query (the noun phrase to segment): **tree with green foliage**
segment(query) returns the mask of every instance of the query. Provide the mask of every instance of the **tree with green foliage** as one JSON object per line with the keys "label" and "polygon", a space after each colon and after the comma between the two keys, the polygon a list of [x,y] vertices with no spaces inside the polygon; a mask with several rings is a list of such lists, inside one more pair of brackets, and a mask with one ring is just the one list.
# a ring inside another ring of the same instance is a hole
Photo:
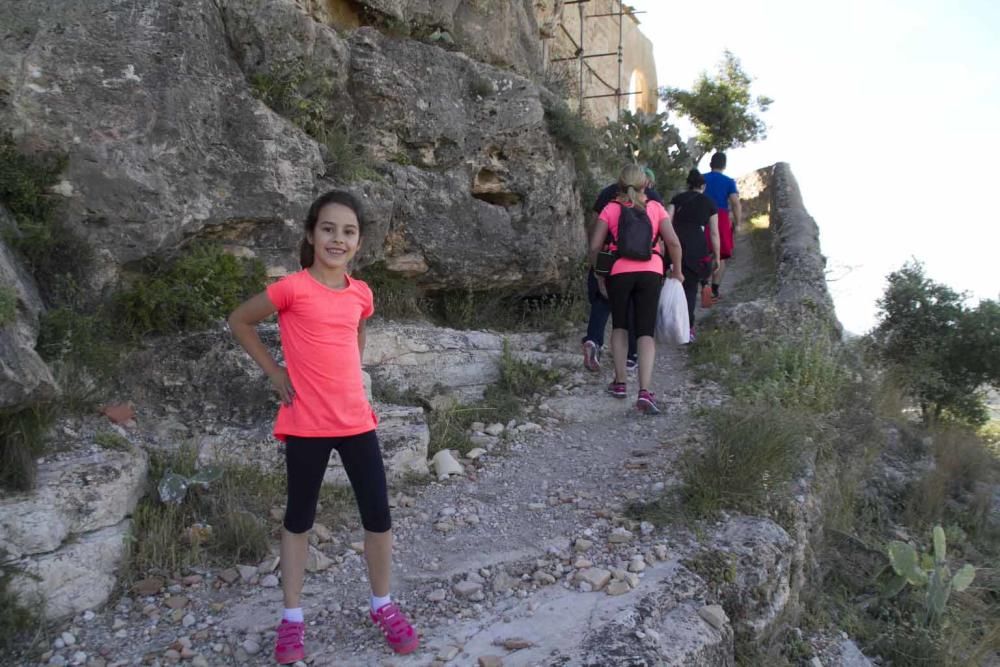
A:
{"label": "tree with green foliage", "polygon": [[752,79],[743,69],[739,59],[731,52],[726,50],[714,76],[703,71],[690,91],[669,87],[662,87],[659,92],[668,109],[690,119],[697,129],[694,150],[694,162],[698,163],[703,155],[711,151],[723,151],[741,146],[766,138],[766,125],[759,115],[766,112],[773,100],[763,95],[753,97],[750,90]]}
{"label": "tree with green foliage", "polygon": [[903,389],[918,402],[925,422],[948,418],[973,424],[982,424],[988,419],[983,392],[985,386],[1000,387],[1000,303],[986,299],[973,308],[965,306],[966,296],[926,277],[922,263],[911,261],[889,276],[886,291],[878,302],[879,322],[869,337],[879,358],[901,383]]}
{"label": "tree with green foliage", "polygon": [[631,112],[626,110],[622,112],[621,119],[606,126],[603,137],[604,149],[623,162],[635,162],[651,168],[656,176],[656,186],[663,194],[681,188],[685,181],[687,171],[695,164],[677,128],[668,122],[668,113]]}

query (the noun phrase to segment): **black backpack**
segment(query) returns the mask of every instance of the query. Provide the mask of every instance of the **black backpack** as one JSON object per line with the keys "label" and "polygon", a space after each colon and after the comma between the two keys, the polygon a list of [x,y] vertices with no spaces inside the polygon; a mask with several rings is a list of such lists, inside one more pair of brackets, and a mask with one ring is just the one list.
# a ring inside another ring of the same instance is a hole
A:
{"label": "black backpack", "polygon": [[645,211],[634,206],[626,206],[620,204],[621,212],[619,219],[617,239],[613,239],[616,247],[616,256],[624,258],[638,260],[649,260],[652,256],[654,244],[652,223]]}

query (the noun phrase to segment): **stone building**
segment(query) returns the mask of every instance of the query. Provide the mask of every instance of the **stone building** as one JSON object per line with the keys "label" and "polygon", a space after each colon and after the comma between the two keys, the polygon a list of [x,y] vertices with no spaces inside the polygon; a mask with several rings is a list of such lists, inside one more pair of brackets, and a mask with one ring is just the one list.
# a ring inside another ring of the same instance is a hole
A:
{"label": "stone building", "polygon": [[[582,79],[584,113],[593,123],[616,119],[618,108],[654,112],[657,108],[657,80],[652,41],[640,30],[640,20],[631,7],[616,0],[587,0],[576,3],[554,0],[535,4],[541,34],[545,42],[545,53],[549,78],[563,79],[571,96],[570,102],[575,107],[579,104],[580,76],[581,71],[579,55],[583,55]],[[619,44],[621,48],[621,63],[619,67]]]}

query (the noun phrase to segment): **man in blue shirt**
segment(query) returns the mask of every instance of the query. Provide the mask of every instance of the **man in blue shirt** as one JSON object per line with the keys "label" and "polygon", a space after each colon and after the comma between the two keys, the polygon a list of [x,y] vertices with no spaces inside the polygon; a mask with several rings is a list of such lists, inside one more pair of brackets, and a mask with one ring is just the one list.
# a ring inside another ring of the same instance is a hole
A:
{"label": "man in blue shirt", "polygon": [[726,167],[726,154],[717,151],[710,160],[711,172],[704,174],[706,185],[704,193],[712,199],[718,209],[718,223],[720,246],[718,254],[722,259],[712,278],[712,293],[715,298],[719,298],[719,288],[724,272],[726,260],[732,256],[734,244],[734,231],[742,217],[741,205],[735,180],[723,174]]}

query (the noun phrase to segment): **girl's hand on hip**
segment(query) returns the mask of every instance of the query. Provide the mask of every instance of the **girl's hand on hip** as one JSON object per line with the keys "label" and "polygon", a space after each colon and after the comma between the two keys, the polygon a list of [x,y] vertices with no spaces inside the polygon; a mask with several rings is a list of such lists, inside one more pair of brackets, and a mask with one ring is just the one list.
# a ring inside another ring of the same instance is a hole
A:
{"label": "girl's hand on hip", "polygon": [[287,371],[284,367],[279,366],[273,373],[268,375],[272,385],[283,405],[291,405],[295,392],[289,377]]}
{"label": "girl's hand on hip", "polygon": [[671,278],[677,280],[682,283],[684,282],[684,278],[682,270],[678,270],[674,269],[671,274]]}
{"label": "girl's hand on hip", "polygon": [[605,300],[609,299],[607,290],[606,279],[602,276],[598,276],[596,279],[598,290],[600,294]]}

